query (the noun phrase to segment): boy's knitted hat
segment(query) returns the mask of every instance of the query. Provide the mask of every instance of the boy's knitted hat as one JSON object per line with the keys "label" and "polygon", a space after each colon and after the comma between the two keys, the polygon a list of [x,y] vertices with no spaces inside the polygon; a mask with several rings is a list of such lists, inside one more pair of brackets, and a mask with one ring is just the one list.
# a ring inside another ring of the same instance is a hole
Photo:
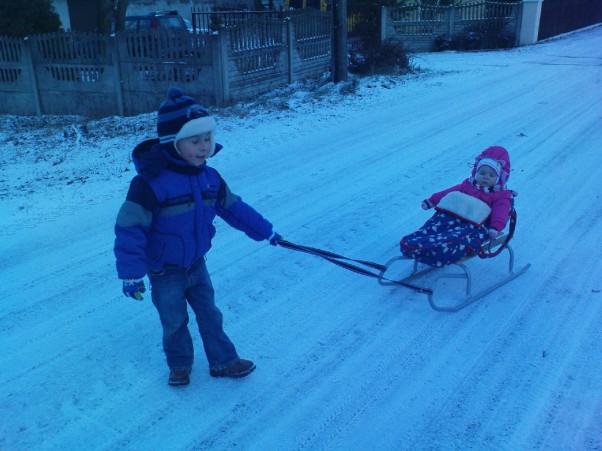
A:
{"label": "boy's knitted hat", "polygon": [[167,98],[161,105],[158,112],[157,126],[157,130],[160,143],[165,146],[172,142],[177,151],[177,142],[182,139],[206,133],[211,133],[215,131],[216,127],[215,119],[197,101],[190,97],[184,96],[182,91],[179,88],[171,87],[167,94]]}

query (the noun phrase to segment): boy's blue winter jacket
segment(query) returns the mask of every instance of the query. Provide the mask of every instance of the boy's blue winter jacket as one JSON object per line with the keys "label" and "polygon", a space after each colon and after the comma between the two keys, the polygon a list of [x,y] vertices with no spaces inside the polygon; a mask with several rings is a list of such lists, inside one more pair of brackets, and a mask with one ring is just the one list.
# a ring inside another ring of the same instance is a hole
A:
{"label": "boy's blue winter jacket", "polygon": [[213,220],[217,214],[233,227],[244,232],[251,238],[258,241],[269,239],[272,233],[272,224],[230,191],[226,183],[216,170],[206,165],[195,167],[188,164],[173,150],[164,149],[155,139],[142,142],[134,149],[133,158],[138,175],[133,178],[125,201],[118,214],[115,229],[116,238],[114,247],[117,263],[117,271],[120,279],[141,278],[150,271],[159,271],[171,268],[189,268],[198,258],[203,258],[210,248],[215,231]]}

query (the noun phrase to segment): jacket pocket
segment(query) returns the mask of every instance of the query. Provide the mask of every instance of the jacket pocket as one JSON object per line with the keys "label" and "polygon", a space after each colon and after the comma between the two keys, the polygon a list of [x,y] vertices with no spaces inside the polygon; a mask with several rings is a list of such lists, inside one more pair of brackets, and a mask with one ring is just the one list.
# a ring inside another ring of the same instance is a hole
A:
{"label": "jacket pocket", "polygon": [[149,243],[147,249],[147,255],[150,261],[150,268],[163,268],[167,265],[177,266],[181,267],[186,266],[186,249],[182,237],[176,234],[157,233],[149,237]]}

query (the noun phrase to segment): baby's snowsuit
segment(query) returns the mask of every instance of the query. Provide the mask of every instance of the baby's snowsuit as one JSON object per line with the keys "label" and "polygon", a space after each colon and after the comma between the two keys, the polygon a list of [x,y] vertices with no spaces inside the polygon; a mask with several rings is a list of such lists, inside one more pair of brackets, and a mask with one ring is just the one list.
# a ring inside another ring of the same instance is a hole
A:
{"label": "baby's snowsuit", "polygon": [[[437,211],[420,229],[402,238],[400,242],[401,254],[430,266],[441,267],[455,262],[472,252],[480,250],[484,241],[488,238],[488,229],[494,229],[501,233],[507,222],[512,204],[513,192],[505,187],[509,175],[510,164],[508,153],[503,147],[495,146],[484,151],[476,158],[471,177],[459,184],[434,194],[425,201],[430,208],[434,207]],[[478,161],[484,158],[494,159],[501,164],[502,170],[496,185],[486,190],[476,184],[475,173]],[[475,205],[477,209],[490,207],[490,214],[477,220],[472,214],[459,214],[458,212],[472,212]],[[438,206],[446,197],[445,207]],[[449,193],[464,193],[461,195],[454,195]]]}

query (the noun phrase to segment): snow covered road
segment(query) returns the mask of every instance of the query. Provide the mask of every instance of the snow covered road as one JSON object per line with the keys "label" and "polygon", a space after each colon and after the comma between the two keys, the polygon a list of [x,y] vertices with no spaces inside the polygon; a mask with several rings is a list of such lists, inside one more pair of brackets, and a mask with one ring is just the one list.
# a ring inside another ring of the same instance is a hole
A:
{"label": "snow covered road", "polygon": [[[467,177],[473,157],[491,144],[508,147],[512,160],[511,188],[517,191],[518,226],[513,244],[518,265],[533,264],[525,275],[455,315],[430,310],[426,297],[397,287],[387,287],[308,255],[253,242],[221,221],[208,263],[228,332],[241,355],[257,362],[257,371],[243,380],[210,379],[198,332],[193,332],[197,354],[190,387],[168,388],[158,320],[148,293],[142,303],[124,299],[115,273],[112,246],[114,220],[132,175],[128,154],[139,139],[153,135],[153,115],[107,121],[107,131],[88,137],[71,125],[12,136],[15,118],[1,118],[0,267],[0,449],[9,451],[65,449],[132,450],[194,449],[233,450],[599,449],[602,445],[602,261],[602,83],[602,25],[525,48],[501,51],[415,55],[420,73],[397,79],[381,77],[363,81],[353,97],[324,92],[289,97],[280,108],[250,109],[244,118],[216,111],[224,151],[211,161],[236,192],[273,222],[287,240],[381,263],[398,254],[398,239],[420,226],[430,215],[419,208],[422,199]],[[506,257],[469,263],[479,284],[506,272]],[[114,132],[121,121],[132,133]]]}

